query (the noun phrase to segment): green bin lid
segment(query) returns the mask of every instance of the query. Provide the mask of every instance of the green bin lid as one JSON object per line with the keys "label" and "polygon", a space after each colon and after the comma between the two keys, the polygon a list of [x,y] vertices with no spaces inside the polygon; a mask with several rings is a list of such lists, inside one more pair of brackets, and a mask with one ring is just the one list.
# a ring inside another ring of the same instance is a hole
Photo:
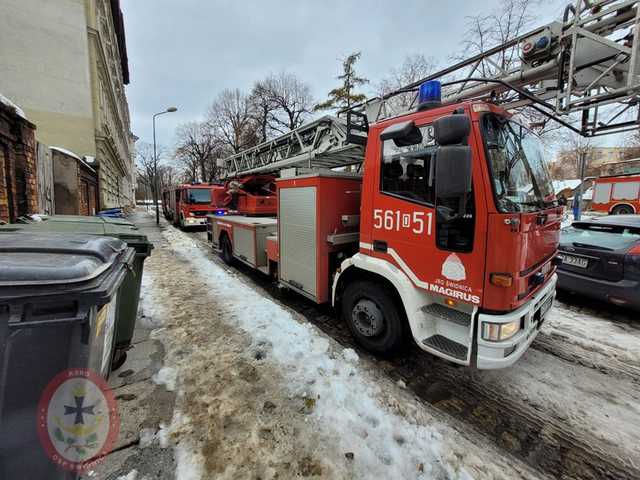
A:
{"label": "green bin lid", "polygon": [[43,233],[20,232],[0,235],[0,286],[15,287],[19,285],[46,285],[83,282],[96,277],[112,266],[127,247],[123,241],[111,238],[88,235],[70,235]]}
{"label": "green bin lid", "polygon": [[115,237],[124,241],[131,247],[135,247],[136,251],[149,253],[153,246],[146,237],[133,223],[126,221],[113,222],[99,217],[64,215],[57,215],[53,216],[43,216],[41,221],[23,224],[12,224],[0,226],[0,232],[15,232],[22,231],[43,232],[97,235]]}

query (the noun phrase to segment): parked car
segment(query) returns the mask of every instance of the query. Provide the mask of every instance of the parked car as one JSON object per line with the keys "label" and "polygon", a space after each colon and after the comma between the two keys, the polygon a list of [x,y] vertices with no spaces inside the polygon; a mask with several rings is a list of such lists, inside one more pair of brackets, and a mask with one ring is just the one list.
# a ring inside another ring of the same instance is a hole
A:
{"label": "parked car", "polygon": [[618,305],[640,310],[640,215],[609,215],[575,222],[561,231],[560,244],[560,255],[564,261],[558,268],[558,288],[582,294]]}

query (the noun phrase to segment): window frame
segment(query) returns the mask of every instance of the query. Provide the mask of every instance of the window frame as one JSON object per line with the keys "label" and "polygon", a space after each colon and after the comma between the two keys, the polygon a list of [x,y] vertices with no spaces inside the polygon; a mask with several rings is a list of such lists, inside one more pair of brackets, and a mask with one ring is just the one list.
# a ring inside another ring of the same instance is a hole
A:
{"label": "window frame", "polygon": [[[434,201],[432,203],[411,198],[395,193],[383,190],[383,180],[384,150],[385,141],[394,141],[392,140],[383,140],[378,136],[380,140],[380,147],[379,156],[380,160],[378,163],[379,170],[378,193],[414,204],[424,206],[435,209],[436,204],[435,185],[435,177],[433,180],[433,195]],[[416,128],[420,129],[431,126],[433,123],[425,123],[421,125],[416,125]],[[431,164],[428,172],[426,172],[430,178],[432,171]],[[433,144],[432,148],[437,149],[437,144]],[[432,157],[432,162],[435,154]]]}

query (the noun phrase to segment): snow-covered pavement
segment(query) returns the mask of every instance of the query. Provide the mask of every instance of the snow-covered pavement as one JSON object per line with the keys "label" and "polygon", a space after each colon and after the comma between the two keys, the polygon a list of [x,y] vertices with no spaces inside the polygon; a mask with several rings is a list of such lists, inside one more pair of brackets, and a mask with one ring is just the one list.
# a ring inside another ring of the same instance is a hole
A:
{"label": "snow-covered pavement", "polygon": [[[161,388],[179,393],[172,420],[145,435],[145,442],[172,449],[176,467],[165,478],[191,479],[224,478],[477,478],[635,478],[640,463],[640,324],[559,302],[530,351],[512,369],[471,373],[420,353],[398,367],[410,370],[402,382],[388,372],[396,366],[344,347],[297,312],[254,285],[242,273],[225,267],[195,235],[164,225],[161,242],[145,265],[142,298],[143,320],[166,350],[166,357],[150,380]],[[142,469],[136,480],[145,478]]]}
{"label": "snow-covered pavement", "polygon": [[344,348],[282,305],[267,297],[207,255],[188,235],[169,227],[163,233],[169,247],[155,250],[144,271],[148,277],[143,294],[143,308],[154,310],[146,316],[164,325],[153,333],[168,349],[164,367],[153,379],[170,387],[177,373],[178,403],[170,431],[177,463],[177,478],[290,478],[298,476],[322,478],[538,478],[534,471],[485,442],[474,431],[417,401],[409,392],[377,372],[366,358],[360,358],[352,349]]}

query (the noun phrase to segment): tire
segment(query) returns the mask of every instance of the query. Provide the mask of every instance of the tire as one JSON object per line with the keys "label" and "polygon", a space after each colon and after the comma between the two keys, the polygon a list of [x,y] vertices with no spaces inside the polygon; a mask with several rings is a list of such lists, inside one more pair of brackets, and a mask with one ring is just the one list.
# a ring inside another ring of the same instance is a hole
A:
{"label": "tire", "polygon": [[633,214],[634,212],[632,207],[628,205],[618,205],[612,209],[611,214],[615,215],[628,214]]}
{"label": "tire", "polygon": [[342,315],[357,343],[370,352],[381,355],[391,355],[400,351],[406,344],[406,323],[402,308],[391,294],[388,289],[377,283],[369,281],[356,281],[345,288],[342,301]]}
{"label": "tire", "polygon": [[220,236],[220,243],[221,251],[220,255],[222,259],[227,265],[232,266],[234,262],[233,251],[232,244],[227,234]]}

